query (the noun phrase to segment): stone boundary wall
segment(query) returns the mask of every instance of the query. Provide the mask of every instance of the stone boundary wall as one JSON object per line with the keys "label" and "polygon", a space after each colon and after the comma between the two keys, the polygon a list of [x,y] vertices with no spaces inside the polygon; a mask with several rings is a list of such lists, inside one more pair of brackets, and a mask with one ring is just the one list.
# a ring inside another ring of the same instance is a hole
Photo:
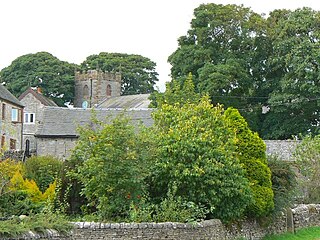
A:
{"label": "stone boundary wall", "polygon": [[66,235],[59,234],[55,231],[49,230],[45,233],[41,234],[35,234],[31,232],[22,236],[15,238],[0,238],[0,239],[25,240],[37,239],[42,240],[48,239],[55,240],[110,240],[146,239],[171,240],[198,240],[202,239],[213,240],[229,240],[238,239],[242,237],[248,240],[259,240],[267,234],[274,233],[281,233],[311,226],[320,226],[320,204],[311,204],[307,205],[299,205],[284,214],[267,227],[263,227],[256,221],[244,221],[228,226],[223,225],[220,220],[207,220],[200,223],[173,223],[169,222],[163,223],[105,223],[83,222],[74,222],[75,228],[70,234]]}

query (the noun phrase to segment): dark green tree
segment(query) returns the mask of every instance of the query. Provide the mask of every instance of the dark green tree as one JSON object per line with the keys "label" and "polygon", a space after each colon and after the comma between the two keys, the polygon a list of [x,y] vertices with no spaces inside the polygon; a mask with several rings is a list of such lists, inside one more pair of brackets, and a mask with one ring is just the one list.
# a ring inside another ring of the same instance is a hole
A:
{"label": "dark green tree", "polygon": [[269,28],[269,35],[273,45],[273,51],[268,60],[269,69],[269,73],[266,80],[271,87],[270,99],[268,101],[270,110],[263,125],[262,133],[265,138],[287,139],[294,135],[302,134],[315,133],[319,127],[320,115],[319,109],[320,107],[320,71],[319,67],[320,57],[320,12],[308,8],[304,8],[293,11],[281,10],[277,10],[271,13],[268,20]]}
{"label": "dark green tree", "polygon": [[158,74],[155,70],[156,64],[149,59],[140,55],[131,54],[115,53],[110,53],[102,52],[97,55],[91,55],[80,65],[83,70],[93,69],[97,68],[104,71],[113,72],[120,72],[122,77],[122,95],[128,95],[150,93],[154,91],[154,86],[158,79]]}
{"label": "dark green tree", "polygon": [[14,60],[11,65],[1,70],[0,75],[1,81],[5,82],[6,88],[17,97],[29,87],[40,87],[44,95],[56,102],[58,105],[62,106],[67,102],[72,102],[74,95],[74,75],[77,65],[62,61],[47,52],[40,52],[33,54],[29,54],[21,56]]}
{"label": "dark green tree", "polygon": [[261,106],[268,100],[264,98],[256,98],[256,96],[263,94],[261,86],[266,72],[265,61],[269,52],[270,44],[266,35],[266,22],[264,18],[249,9],[242,6],[232,5],[224,5],[211,3],[201,5],[194,10],[194,17],[191,22],[191,27],[186,36],[179,37],[179,48],[168,58],[172,66],[171,72],[174,79],[179,79],[190,72],[194,75],[194,80],[197,91],[209,94],[213,103],[220,103],[227,107],[232,106],[238,108],[247,119],[251,127],[259,131],[261,114]]}

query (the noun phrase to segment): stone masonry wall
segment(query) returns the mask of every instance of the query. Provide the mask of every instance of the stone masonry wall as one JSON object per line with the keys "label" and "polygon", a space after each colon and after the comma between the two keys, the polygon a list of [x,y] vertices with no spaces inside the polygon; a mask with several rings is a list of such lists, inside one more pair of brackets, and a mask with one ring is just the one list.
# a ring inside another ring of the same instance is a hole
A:
{"label": "stone masonry wall", "polygon": [[[75,223],[75,229],[68,235],[59,235],[57,232],[50,230],[43,234],[39,234],[29,233],[19,237],[11,239],[18,240],[22,239],[27,240],[36,239],[45,240],[43,239],[59,240],[110,240],[147,239],[170,240],[196,240],[200,239],[215,240],[230,240],[242,237],[249,240],[258,240],[270,233],[280,233],[285,232],[289,229],[298,229],[309,226],[320,226],[320,204],[312,204],[308,205],[299,205],[290,211],[293,227],[288,221],[288,217],[284,214],[276,221],[273,222],[270,226],[266,227],[261,226],[257,221],[245,221],[229,226],[223,225],[220,220],[209,220],[198,223],[173,223],[169,222],[165,223],[107,223],[79,222]],[[0,238],[8,240],[10,238]]]}

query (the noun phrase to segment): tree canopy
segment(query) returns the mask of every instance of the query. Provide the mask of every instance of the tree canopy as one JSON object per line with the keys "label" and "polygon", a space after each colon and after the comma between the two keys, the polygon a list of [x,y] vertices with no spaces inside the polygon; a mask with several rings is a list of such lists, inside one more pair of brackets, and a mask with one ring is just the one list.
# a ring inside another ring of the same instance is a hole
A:
{"label": "tree canopy", "polygon": [[95,54],[88,57],[86,59],[81,65],[82,70],[95,69],[97,68],[104,71],[113,72],[120,72],[122,77],[122,95],[128,95],[150,93],[154,91],[154,86],[158,79],[158,74],[155,70],[156,64],[149,59],[140,55],[131,54],[115,53],[110,53],[102,52],[97,55]]}
{"label": "tree canopy", "polygon": [[46,52],[40,52],[33,54],[29,54],[21,56],[14,60],[11,65],[1,70],[0,75],[1,79],[5,84],[6,88],[17,97],[21,95],[28,87],[40,87],[44,95],[53,100],[59,105],[62,106],[67,102],[72,102],[74,95],[74,75],[77,65],[62,61],[55,57],[51,54]]}
{"label": "tree canopy", "polygon": [[[171,73],[174,79],[182,82],[190,71],[194,77],[195,87],[199,93],[208,93],[213,103],[220,103],[227,107],[231,106],[237,108],[246,119],[252,129],[259,132],[266,139],[284,139],[300,133],[315,132],[319,122],[319,93],[320,89],[319,78],[319,26],[320,16],[319,12],[308,8],[298,9],[294,11],[284,10],[274,10],[268,18],[253,12],[250,8],[234,5],[226,5],[210,3],[201,5],[194,10],[194,17],[191,22],[191,26],[186,35],[179,38],[178,43],[178,48],[168,59],[172,66]],[[269,112],[262,112],[262,107],[268,108]]]}

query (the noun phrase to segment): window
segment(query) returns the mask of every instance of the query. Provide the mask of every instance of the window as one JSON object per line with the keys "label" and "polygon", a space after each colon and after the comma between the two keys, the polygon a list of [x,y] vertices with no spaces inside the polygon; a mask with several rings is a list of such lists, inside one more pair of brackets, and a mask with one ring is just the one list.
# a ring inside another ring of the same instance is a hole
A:
{"label": "window", "polygon": [[1,148],[3,149],[5,146],[5,140],[6,140],[4,135],[2,135],[1,138]]}
{"label": "window", "polygon": [[10,150],[15,150],[16,148],[16,140],[14,139],[10,139]]}
{"label": "window", "polygon": [[89,89],[87,85],[85,85],[83,89],[83,97],[88,97],[89,95]]}
{"label": "window", "polygon": [[13,108],[12,107],[11,114],[11,118],[12,122],[21,122],[21,109]]}
{"label": "window", "polygon": [[111,96],[112,92],[111,87],[108,83],[106,91],[107,96]]}
{"label": "window", "polygon": [[6,112],[6,105],[4,102],[2,105],[2,120],[5,120]]}
{"label": "window", "polygon": [[29,124],[34,124],[35,122],[35,114],[33,113],[24,113],[24,123]]}

